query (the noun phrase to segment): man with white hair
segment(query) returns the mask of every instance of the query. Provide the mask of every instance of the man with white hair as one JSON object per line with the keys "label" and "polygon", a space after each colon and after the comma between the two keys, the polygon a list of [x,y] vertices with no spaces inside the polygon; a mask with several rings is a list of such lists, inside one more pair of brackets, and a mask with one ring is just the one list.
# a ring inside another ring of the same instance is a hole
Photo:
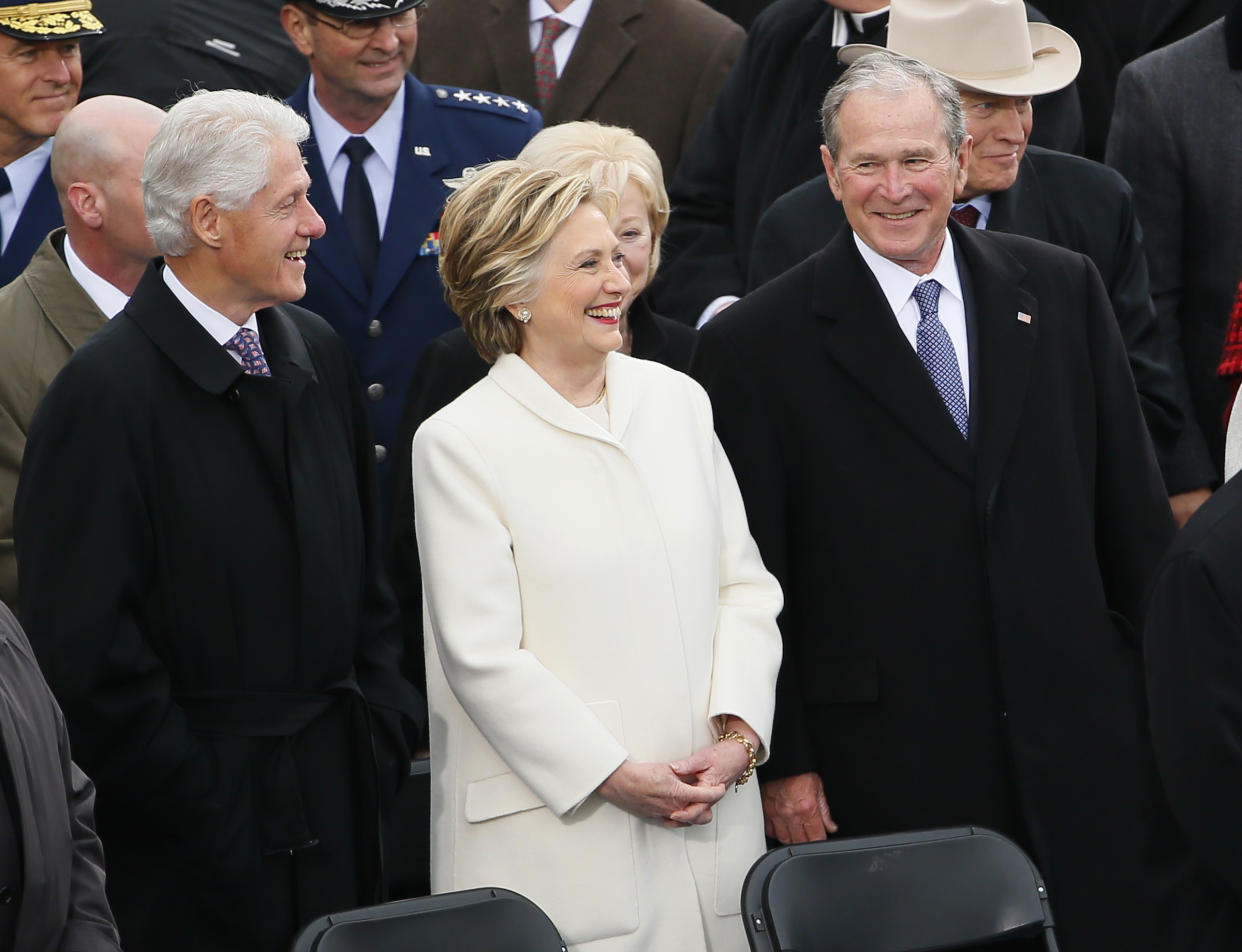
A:
{"label": "man with white hair", "polygon": [[0,291],[0,598],[16,613],[18,593],[16,563],[12,540],[12,506],[31,416],[56,373],[81,344],[123,308],[155,251],[144,221],[140,176],[145,149],[164,116],[163,111],[141,100],[104,95],[78,105],[64,120],[55,139],[50,166],[65,225],[48,234],[23,272]]}
{"label": "man with white hair", "polygon": [[51,386],[32,423],[16,504],[16,543],[27,632],[66,715],[76,754],[98,783],[97,817],[109,862],[109,895],[127,949],[277,952],[309,918],[380,899],[379,810],[410,761],[405,733],[419,701],[398,671],[400,644],[390,595],[379,577],[372,442],[346,352],[324,320],[287,303],[303,295],[306,248],[325,226],[308,199],[309,181],[298,146],[308,133],[306,121],[275,100],[237,91],[200,93],[173,106],[148,148],[142,176],[147,225],[166,263],[152,263],[123,311],[71,359]]}

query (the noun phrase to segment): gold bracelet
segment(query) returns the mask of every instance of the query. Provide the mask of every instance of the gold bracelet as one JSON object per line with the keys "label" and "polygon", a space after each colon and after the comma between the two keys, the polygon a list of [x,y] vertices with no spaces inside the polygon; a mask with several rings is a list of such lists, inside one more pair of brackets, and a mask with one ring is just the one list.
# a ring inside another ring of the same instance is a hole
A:
{"label": "gold bracelet", "polygon": [[746,769],[737,779],[734,784],[735,791],[748,782],[755,770],[757,759],[755,747],[744,735],[737,731],[731,730],[719,735],[718,742],[729,740],[736,740],[745,747],[748,757],[748,763]]}

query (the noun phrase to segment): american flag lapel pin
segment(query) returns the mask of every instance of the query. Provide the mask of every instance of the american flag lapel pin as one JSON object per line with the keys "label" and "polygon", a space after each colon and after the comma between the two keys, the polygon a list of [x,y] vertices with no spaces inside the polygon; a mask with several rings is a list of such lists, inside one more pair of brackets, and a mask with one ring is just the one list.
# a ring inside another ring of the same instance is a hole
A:
{"label": "american flag lapel pin", "polygon": [[1019,311],[1017,315],[1017,320],[1020,322],[1028,325],[1032,323],[1032,316],[1027,313]]}

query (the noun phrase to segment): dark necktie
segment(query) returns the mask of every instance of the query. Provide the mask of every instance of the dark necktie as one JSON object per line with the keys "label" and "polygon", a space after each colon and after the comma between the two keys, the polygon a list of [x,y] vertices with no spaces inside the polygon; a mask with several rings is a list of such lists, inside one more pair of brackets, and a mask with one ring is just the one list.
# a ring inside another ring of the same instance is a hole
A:
{"label": "dark necktie", "polygon": [[957,221],[966,227],[973,229],[977,228],[981,215],[979,209],[972,205],[964,205],[957,208],[953,208],[950,213],[950,217]]}
{"label": "dark necktie", "polygon": [[364,159],[374,151],[369,143],[363,136],[355,136],[348,139],[341,150],[351,159],[345,182],[342,212],[345,227],[358,258],[367,287],[372,287],[380,246],[379,228],[374,199],[363,166]]}
{"label": "dark necktie", "polygon": [[541,36],[533,55],[536,90],[540,110],[545,111],[557,81],[555,58],[553,52],[553,43],[568,27],[567,23],[549,15],[541,20]]}
{"label": "dark necktie", "polygon": [[224,344],[225,348],[237,354],[241,359],[241,366],[246,374],[255,376],[270,377],[271,372],[260,345],[257,332],[249,328],[243,327],[228,341]]}
{"label": "dark necktie", "polygon": [[925,367],[962,436],[966,438],[968,430],[968,412],[958,359],[952,342],[938,315],[938,303],[942,286],[935,280],[927,280],[917,285],[913,292],[921,316],[916,332],[916,347],[918,356]]}
{"label": "dark necktie", "polygon": [[[0,167],[0,196],[6,195],[12,191],[11,183],[6,170]],[[3,221],[0,219],[0,234],[3,234]]]}

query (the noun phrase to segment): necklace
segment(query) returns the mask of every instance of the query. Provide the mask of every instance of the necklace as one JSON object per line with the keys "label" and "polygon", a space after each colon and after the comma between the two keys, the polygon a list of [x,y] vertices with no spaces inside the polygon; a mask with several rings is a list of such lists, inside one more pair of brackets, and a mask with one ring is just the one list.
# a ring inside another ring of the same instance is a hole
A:
{"label": "necklace", "polygon": [[587,404],[574,406],[580,409],[597,405],[602,401],[605,395],[607,382],[605,377],[598,394],[594,399]]}

